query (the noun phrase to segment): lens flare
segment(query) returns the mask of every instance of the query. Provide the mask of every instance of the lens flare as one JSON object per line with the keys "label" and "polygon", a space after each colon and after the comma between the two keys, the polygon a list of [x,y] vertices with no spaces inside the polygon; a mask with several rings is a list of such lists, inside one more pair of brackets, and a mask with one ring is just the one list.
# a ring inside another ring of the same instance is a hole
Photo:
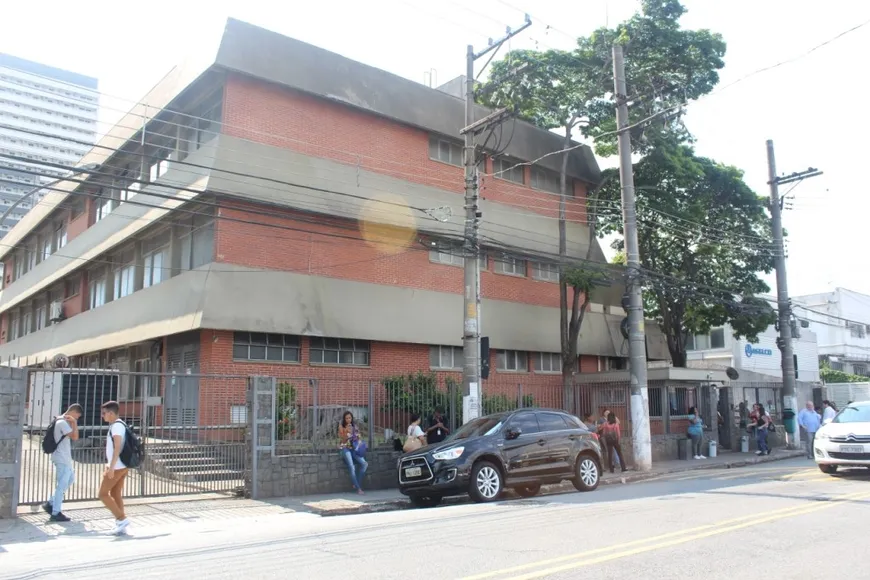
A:
{"label": "lens flare", "polygon": [[403,252],[413,245],[417,234],[416,219],[406,201],[403,197],[393,194],[381,194],[365,202],[361,210],[359,218],[361,236],[367,244],[386,254],[397,254]]}

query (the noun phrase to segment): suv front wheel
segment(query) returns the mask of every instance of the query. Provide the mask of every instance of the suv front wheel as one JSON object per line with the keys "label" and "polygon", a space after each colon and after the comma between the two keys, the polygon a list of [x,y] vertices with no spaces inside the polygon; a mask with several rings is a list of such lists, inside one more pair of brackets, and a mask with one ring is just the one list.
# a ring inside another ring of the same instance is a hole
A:
{"label": "suv front wheel", "polygon": [[577,490],[583,492],[593,491],[597,488],[600,482],[600,465],[594,458],[589,455],[581,455],[577,461],[573,483]]}
{"label": "suv front wheel", "polygon": [[473,500],[477,502],[490,502],[496,500],[503,490],[503,476],[497,467],[492,463],[488,461],[481,461],[475,465],[472,471],[470,490],[470,495]]}

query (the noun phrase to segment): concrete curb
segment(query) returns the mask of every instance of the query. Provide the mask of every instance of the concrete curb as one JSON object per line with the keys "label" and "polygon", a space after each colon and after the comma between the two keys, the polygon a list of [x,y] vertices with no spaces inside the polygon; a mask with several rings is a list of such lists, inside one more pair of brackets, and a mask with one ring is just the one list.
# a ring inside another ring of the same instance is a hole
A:
{"label": "concrete curb", "polygon": [[[643,472],[628,472],[620,477],[602,478],[600,485],[614,485],[634,483],[674,474],[717,469],[730,469],[785,460],[805,456],[805,451],[797,450],[780,450],[775,455],[747,457],[726,462],[713,462],[705,464],[689,461],[683,466],[659,471]],[[305,504],[308,511],[322,517],[363,514],[410,509],[412,506],[406,497],[361,503],[352,506],[332,508],[321,508],[311,504]],[[560,484],[543,486],[539,496],[556,495],[576,491],[570,482],[564,482]],[[459,505],[470,503],[470,498],[461,497],[445,498],[443,505]],[[519,497],[509,491],[505,495],[509,497]]]}

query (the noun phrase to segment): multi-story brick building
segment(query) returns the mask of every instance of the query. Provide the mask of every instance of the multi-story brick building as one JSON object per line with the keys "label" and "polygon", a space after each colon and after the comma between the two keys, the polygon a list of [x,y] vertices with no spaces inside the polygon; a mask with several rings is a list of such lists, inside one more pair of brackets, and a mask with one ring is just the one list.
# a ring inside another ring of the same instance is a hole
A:
{"label": "multi-story brick building", "polygon": [[[59,185],[8,234],[0,254],[6,266],[0,308],[0,356],[47,358],[63,352],[74,365],[137,370],[155,362],[204,374],[269,375],[372,382],[389,375],[420,370],[455,373],[461,365],[463,259],[457,245],[463,226],[463,174],[459,133],[463,125],[463,102],[456,97],[277,34],[230,19],[217,50],[207,64],[176,67],[96,145],[81,163],[101,163],[100,169]],[[482,329],[492,339],[492,382],[524,382],[531,388],[559,385],[558,289],[553,256],[557,255],[558,155],[521,166],[561,147],[561,137],[519,121],[506,128],[503,156],[486,156],[482,197]],[[613,285],[598,294],[582,328],[578,366],[585,371],[608,367],[628,353],[619,330],[621,288]],[[599,167],[585,146],[570,153],[569,252],[585,258],[590,240],[585,218],[585,193],[600,181]],[[18,277],[14,265],[47,241],[51,251],[37,253],[37,265]],[[667,358],[659,336],[649,340],[651,358]],[[198,406],[199,394],[166,395],[165,405],[180,398]],[[139,397],[140,385],[122,387],[122,398]],[[592,239],[591,260],[605,261],[599,245]],[[62,241],[50,237],[59,226],[67,228]]]}

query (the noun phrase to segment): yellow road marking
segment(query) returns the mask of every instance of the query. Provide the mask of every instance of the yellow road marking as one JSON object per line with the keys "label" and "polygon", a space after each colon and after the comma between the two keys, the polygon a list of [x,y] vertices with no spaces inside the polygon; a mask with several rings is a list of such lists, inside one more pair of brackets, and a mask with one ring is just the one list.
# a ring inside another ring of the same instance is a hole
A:
{"label": "yellow road marking", "polygon": [[789,479],[809,475],[825,475],[816,469],[805,469],[798,472],[787,475],[781,477],[785,479]]}
{"label": "yellow road marking", "polygon": [[[465,577],[461,580],[481,580],[552,564],[556,564],[617,550],[621,551],[578,563],[574,562],[560,567],[549,568],[521,576],[511,577],[510,580],[527,580],[544,576],[567,570],[594,564],[683,543],[780,519],[833,507],[850,500],[870,498],[870,493],[860,492],[835,497],[825,504],[808,506],[804,505],[778,509],[753,515],[752,521],[746,522],[747,516],[743,516],[684,530],[677,531],[623,543],[619,545],[600,548],[555,558]],[[658,540],[677,537],[669,541],[645,546],[643,545]],[[641,546],[632,550],[623,550],[630,546]]]}

